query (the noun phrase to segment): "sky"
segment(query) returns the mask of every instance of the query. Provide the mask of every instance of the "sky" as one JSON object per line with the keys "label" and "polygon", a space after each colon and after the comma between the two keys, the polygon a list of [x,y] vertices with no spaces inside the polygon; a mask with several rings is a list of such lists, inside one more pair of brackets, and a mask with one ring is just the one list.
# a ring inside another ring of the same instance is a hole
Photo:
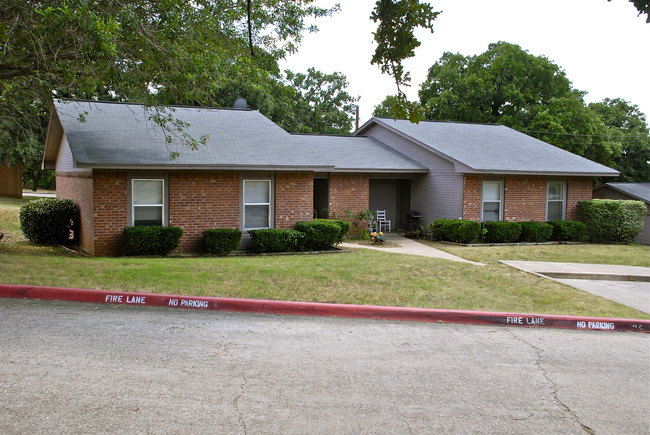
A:
{"label": "sky", "polygon": [[[405,91],[410,100],[418,100],[417,93],[430,67],[447,51],[468,56],[486,52],[490,43],[504,41],[518,45],[531,54],[545,57],[562,68],[575,88],[587,92],[585,102],[598,102],[606,98],[621,98],[637,105],[650,120],[650,25],[628,0],[548,0],[542,1],[520,0],[435,0],[430,2],[436,11],[443,11],[434,22],[434,33],[420,31],[416,34],[421,43],[414,57],[404,62],[405,69],[411,73],[412,86]],[[321,31],[305,35],[298,51],[281,63],[281,68],[301,73],[312,67],[325,73],[340,72],[346,75],[349,84],[348,92],[359,99],[361,124],[370,118],[374,109],[385,97],[397,93],[391,77],[381,74],[378,67],[369,63],[375,48],[372,33],[377,27],[369,18],[376,0],[338,0],[342,11],[329,18],[322,18],[314,21]],[[337,0],[316,0],[318,6],[332,6]]]}

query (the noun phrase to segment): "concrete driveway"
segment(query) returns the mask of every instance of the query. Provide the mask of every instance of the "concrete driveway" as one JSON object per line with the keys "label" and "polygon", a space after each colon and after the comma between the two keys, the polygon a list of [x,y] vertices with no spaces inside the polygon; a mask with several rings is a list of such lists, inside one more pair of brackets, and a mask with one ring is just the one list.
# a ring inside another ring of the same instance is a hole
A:
{"label": "concrete driveway", "polygon": [[7,434],[40,433],[421,433],[647,433],[649,429],[650,335],[637,333],[577,331],[242,314],[0,298],[0,429]]}

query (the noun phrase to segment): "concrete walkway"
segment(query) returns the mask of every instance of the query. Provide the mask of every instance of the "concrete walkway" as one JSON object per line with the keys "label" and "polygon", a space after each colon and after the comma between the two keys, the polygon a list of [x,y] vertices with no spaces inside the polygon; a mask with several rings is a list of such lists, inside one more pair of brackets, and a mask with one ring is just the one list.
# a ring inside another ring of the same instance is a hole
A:
{"label": "concrete walkway", "polygon": [[462,258],[445,252],[401,236],[396,233],[385,233],[385,239],[400,246],[393,247],[365,245],[352,243],[343,243],[338,246],[348,248],[358,248],[376,250],[392,253],[406,254],[434,258],[438,258],[451,261],[467,263],[483,266],[484,264],[467,260]]}
{"label": "concrete walkway", "polygon": [[646,313],[650,313],[650,268],[643,267],[599,264],[565,263],[525,261],[502,261],[503,263],[516,268],[606,298]]}

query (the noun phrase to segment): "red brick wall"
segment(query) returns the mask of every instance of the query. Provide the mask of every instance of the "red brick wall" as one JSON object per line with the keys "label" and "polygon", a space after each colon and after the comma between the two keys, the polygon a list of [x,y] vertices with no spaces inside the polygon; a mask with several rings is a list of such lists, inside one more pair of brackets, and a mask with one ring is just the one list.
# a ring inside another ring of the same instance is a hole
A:
{"label": "red brick wall", "polygon": [[567,180],[566,205],[566,220],[577,220],[577,208],[576,206],[579,201],[587,200],[591,200],[593,196],[593,182],[591,178],[572,178]]}
{"label": "red brick wall", "polygon": [[365,174],[332,174],[330,177],[330,192],[329,196],[330,200],[330,213],[340,214],[346,209],[356,212],[369,208],[369,175]]}
{"label": "red brick wall", "polygon": [[296,222],[313,220],[313,173],[286,173],[278,172],[275,177],[275,228],[292,228]]}
{"label": "red brick wall", "polygon": [[520,222],[525,221],[534,221],[543,222],[546,218],[546,199],[547,179],[543,177],[506,177],[504,187],[503,220],[508,221]]}
{"label": "red brick wall", "polygon": [[[506,177],[502,179],[504,183],[503,214],[503,219],[507,221],[546,221],[546,200],[548,179],[544,177]],[[468,175],[464,177],[463,206],[463,219],[479,221],[481,214],[481,193],[483,180],[480,176]],[[578,201],[592,199],[592,180],[588,178],[572,178],[567,180],[566,187],[566,220],[576,220],[576,205]]]}
{"label": "red brick wall", "polygon": [[196,252],[200,250],[203,230],[218,228],[239,228],[239,211],[240,207],[239,198],[239,174],[227,172],[222,173],[184,172],[172,172],[169,176],[169,225],[181,227],[184,232],[179,248],[185,252]]}
{"label": "red brick wall", "polygon": [[94,171],[93,176],[94,229],[94,255],[99,256],[119,255],[124,254],[123,231],[127,224],[127,211],[128,207],[127,194],[127,176],[125,172],[102,171]]}
{"label": "red brick wall", "polygon": [[94,231],[93,208],[93,182],[91,173],[70,173],[56,172],[56,190],[57,198],[73,200],[79,207],[80,211],[80,227],[79,242],[81,247],[87,252],[94,256]]}
{"label": "red brick wall", "polygon": [[464,220],[480,221],[481,213],[481,178],[478,176],[468,176],[470,175],[464,177],[463,195],[463,211],[462,215]]}

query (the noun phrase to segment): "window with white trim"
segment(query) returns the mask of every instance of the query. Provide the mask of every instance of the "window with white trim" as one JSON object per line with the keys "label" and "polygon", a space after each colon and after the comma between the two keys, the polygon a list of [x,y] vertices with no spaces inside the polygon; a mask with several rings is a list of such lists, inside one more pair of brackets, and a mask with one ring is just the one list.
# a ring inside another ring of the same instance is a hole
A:
{"label": "window with white trim", "polygon": [[131,191],[132,205],[131,215],[133,226],[143,226],[166,225],[164,210],[164,200],[165,196],[164,187],[164,179],[132,179]]}
{"label": "window with white trim", "polygon": [[502,181],[483,181],[482,186],[482,198],[481,221],[498,221],[502,220]]}
{"label": "window with white trim", "polygon": [[547,182],[547,207],[546,220],[563,220],[565,216],[565,182]]}
{"label": "window with white trim", "polygon": [[244,219],[243,226],[244,230],[270,228],[271,224],[271,180],[243,180],[243,195]]}

